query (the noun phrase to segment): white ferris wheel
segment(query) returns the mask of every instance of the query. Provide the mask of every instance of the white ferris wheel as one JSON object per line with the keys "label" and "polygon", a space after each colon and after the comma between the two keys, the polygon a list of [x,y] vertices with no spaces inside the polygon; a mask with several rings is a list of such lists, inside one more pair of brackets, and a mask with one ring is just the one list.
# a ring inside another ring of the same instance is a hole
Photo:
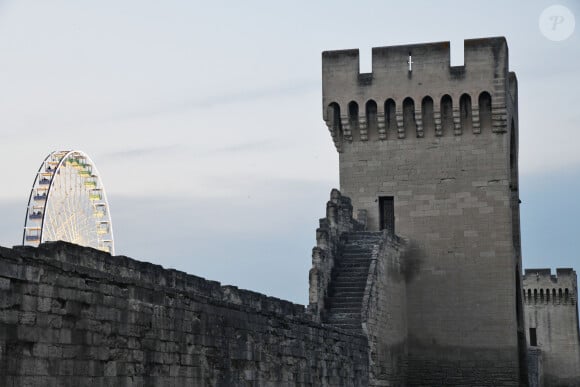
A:
{"label": "white ferris wheel", "polygon": [[23,245],[36,246],[44,242],[61,240],[105,251],[114,254],[113,230],[106,193],[94,163],[87,155],[80,151],[53,151],[42,163],[35,177],[28,202],[23,235]]}

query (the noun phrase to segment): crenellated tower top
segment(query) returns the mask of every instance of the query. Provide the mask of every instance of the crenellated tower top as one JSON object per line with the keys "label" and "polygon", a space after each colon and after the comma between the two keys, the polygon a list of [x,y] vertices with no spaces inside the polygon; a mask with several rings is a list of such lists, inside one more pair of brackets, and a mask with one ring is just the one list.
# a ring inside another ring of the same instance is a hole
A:
{"label": "crenellated tower top", "polygon": [[345,142],[399,139],[417,137],[460,135],[467,131],[479,134],[486,128],[491,132],[507,132],[511,107],[517,102],[517,83],[515,74],[509,72],[507,43],[504,37],[464,40],[464,66],[450,66],[450,42],[445,42],[372,48],[372,73],[359,73],[359,49],[331,51],[322,52],[323,106],[323,117],[328,126],[338,151],[342,151]]}
{"label": "crenellated tower top", "polygon": [[550,268],[543,268],[541,269],[526,269],[523,278],[524,301],[529,304],[533,304],[556,303],[560,305],[575,305],[577,300],[577,276],[575,271],[570,268],[556,268],[556,275],[552,275]]}

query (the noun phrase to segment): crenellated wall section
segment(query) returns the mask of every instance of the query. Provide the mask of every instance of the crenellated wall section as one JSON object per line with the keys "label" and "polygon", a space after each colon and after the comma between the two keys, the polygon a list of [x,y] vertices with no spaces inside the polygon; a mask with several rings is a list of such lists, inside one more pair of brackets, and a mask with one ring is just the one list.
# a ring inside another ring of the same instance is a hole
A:
{"label": "crenellated wall section", "polygon": [[517,81],[514,73],[509,72],[507,46],[503,38],[465,40],[464,66],[450,66],[450,42],[445,42],[372,48],[372,73],[359,73],[359,50],[326,51],[322,53],[323,73],[323,116],[338,151],[342,152],[345,143],[415,138],[429,138],[447,136],[459,136],[465,133],[479,134],[483,131],[505,132],[511,118],[509,114],[517,100]]}

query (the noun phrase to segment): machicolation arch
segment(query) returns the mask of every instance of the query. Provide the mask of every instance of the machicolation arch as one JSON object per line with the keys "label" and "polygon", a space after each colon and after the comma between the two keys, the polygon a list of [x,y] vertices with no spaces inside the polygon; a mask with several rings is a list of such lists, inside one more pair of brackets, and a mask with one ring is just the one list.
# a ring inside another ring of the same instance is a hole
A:
{"label": "machicolation arch", "polygon": [[567,304],[574,305],[576,304],[576,300],[569,288],[551,288],[553,289],[545,288],[536,288],[532,289],[528,288],[527,290],[523,290],[523,294],[524,302],[527,304],[550,303],[555,304]]}
{"label": "machicolation arch", "polygon": [[455,97],[450,94],[443,94],[437,102],[430,94],[416,100],[412,97],[408,96],[401,100],[387,98],[382,105],[376,102],[380,98],[372,98],[365,101],[358,101],[352,100],[345,106],[341,108],[340,103],[335,101],[328,104],[327,109],[328,126],[335,143],[339,147],[343,140],[350,141],[370,141],[400,139],[409,137],[428,138],[467,134],[479,134],[483,131],[493,132],[492,102],[490,92],[482,91],[474,98],[478,103],[473,103],[474,99],[470,93],[462,93]]}

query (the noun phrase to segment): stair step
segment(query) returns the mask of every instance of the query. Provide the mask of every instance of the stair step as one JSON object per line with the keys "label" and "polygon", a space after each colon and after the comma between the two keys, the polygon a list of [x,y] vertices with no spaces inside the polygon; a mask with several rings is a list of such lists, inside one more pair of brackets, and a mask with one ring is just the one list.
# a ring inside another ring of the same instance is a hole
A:
{"label": "stair step", "polygon": [[354,306],[352,305],[333,305],[331,302],[330,309],[333,313],[339,313],[343,314],[345,313],[360,314],[361,310],[361,306],[359,302],[359,304]]}
{"label": "stair step", "polygon": [[[343,290],[347,290],[347,288],[351,288],[352,291],[353,290],[363,290],[366,286],[366,282],[361,279],[352,278],[346,278],[342,277],[340,282],[336,281],[336,278],[334,283],[331,282],[331,286],[330,289]],[[356,289],[352,289],[353,288],[358,288]]]}
{"label": "stair step", "polygon": [[381,231],[354,231],[352,232],[346,232],[341,236],[344,238],[354,238],[358,239],[367,238],[382,238],[383,236],[383,232]]}
{"label": "stair step", "polygon": [[360,312],[344,312],[340,313],[336,312],[337,313],[330,314],[326,316],[326,321],[351,322],[349,323],[356,322],[360,322],[360,318],[361,318]]}
{"label": "stair step", "polygon": [[[350,282],[348,283],[355,281],[355,282],[366,283],[367,278],[367,274],[366,272],[358,274],[354,273],[345,272],[343,273],[335,273],[331,277],[331,281],[334,281],[336,285],[337,284],[338,284],[344,280],[345,281]],[[331,286],[333,286],[332,283]]]}
{"label": "stair step", "polygon": [[373,257],[370,253],[366,254],[354,254],[346,253],[342,252],[342,254],[336,259],[339,260],[360,260],[371,261]]}
{"label": "stair step", "polygon": [[366,275],[362,276],[350,275],[345,273],[345,274],[330,277],[332,282],[333,280],[334,284],[335,285],[331,285],[331,289],[334,286],[339,286],[345,284],[352,285],[353,283],[362,285],[366,284],[367,277]]}
{"label": "stair step", "polygon": [[366,276],[368,273],[368,267],[352,267],[346,266],[348,267],[339,267],[334,269],[332,273],[336,275],[341,274],[348,274],[350,273],[354,275]]}
{"label": "stair step", "polygon": [[352,289],[346,289],[348,290],[343,290],[339,293],[335,293],[331,294],[329,298],[359,298],[361,301],[364,295],[364,290],[357,290],[353,291]]}
{"label": "stair step", "polygon": [[362,328],[361,323],[359,322],[348,323],[338,322],[326,322],[326,323],[343,329],[352,330],[361,330]]}
{"label": "stair step", "polygon": [[342,249],[345,250],[367,250],[369,251],[376,247],[376,246],[380,244],[380,241],[364,240],[366,241],[343,241],[341,244]]}
{"label": "stair step", "polygon": [[363,290],[366,285],[366,278],[358,277],[346,276],[342,276],[337,278],[333,277],[331,281],[335,282],[329,289],[339,289],[342,287],[358,287],[363,288],[357,290]]}
{"label": "stair step", "polygon": [[366,278],[368,274],[368,268],[347,267],[345,268],[338,268],[340,269],[332,271],[332,276],[336,277],[340,275],[351,275],[358,276]]}
{"label": "stair step", "polygon": [[329,299],[335,301],[352,302],[356,302],[360,303],[360,302],[362,299],[362,297],[352,296],[342,296],[336,297],[332,296],[334,297],[329,297]]}
{"label": "stair step", "polygon": [[363,297],[373,252],[384,237],[383,232],[352,232],[343,234],[341,238],[340,254],[335,261],[335,265],[332,271],[328,298],[326,302],[326,311],[325,322],[346,330],[361,331],[361,313]]}
{"label": "stair step", "polygon": [[367,280],[366,279],[368,275],[368,270],[362,271],[356,271],[347,270],[343,271],[335,271],[332,275],[333,278],[348,277],[357,277],[363,279]]}
{"label": "stair step", "polygon": [[339,289],[343,287],[355,287],[362,288],[357,290],[363,290],[366,285],[366,278],[358,277],[346,276],[342,276],[337,278],[333,277],[330,281],[335,283],[330,287],[330,290],[335,289]]}
{"label": "stair step", "polygon": [[356,307],[348,306],[332,306],[330,307],[333,313],[348,314],[356,315],[360,314],[360,305]]}
{"label": "stair step", "polygon": [[360,247],[356,246],[358,247],[342,247],[341,252],[341,253],[346,254],[361,254],[368,255],[372,254],[373,250],[373,246],[365,248]]}
{"label": "stair step", "polygon": [[[354,281],[359,282],[367,282],[367,274],[365,273],[361,274],[351,273],[334,273],[336,274],[331,277],[331,281],[333,281],[336,283],[344,281],[350,282]],[[332,282],[331,282],[331,286],[332,286]]]}
{"label": "stair step", "polygon": [[325,321],[326,322],[339,323],[343,323],[352,324],[361,323],[361,318],[360,313],[356,314],[352,314],[347,316],[341,315],[332,315],[326,316]]}
{"label": "stair step", "polygon": [[367,270],[336,270],[330,275],[334,278],[343,277],[345,276],[350,277],[354,276],[366,279],[368,275],[368,267]]}
{"label": "stair step", "polygon": [[342,268],[334,269],[331,275],[335,277],[339,275],[350,274],[358,276],[365,277],[366,278],[368,274],[368,267],[366,268],[350,267],[346,267]]}
{"label": "stair step", "polygon": [[[339,294],[340,295],[333,295],[327,298],[330,300],[335,300],[335,301],[342,298],[344,296]],[[362,292],[360,295],[356,296],[360,306],[361,302],[362,304],[363,297]]]}
{"label": "stair step", "polygon": [[332,296],[329,300],[329,304],[332,306],[349,307],[359,307],[360,309],[362,299],[361,298],[353,299],[342,299],[344,298],[332,299]]}
{"label": "stair step", "polygon": [[360,304],[357,306],[352,306],[332,305],[331,303],[330,309],[332,313],[349,314],[360,314],[362,309]]}
{"label": "stair step", "polygon": [[353,262],[364,263],[368,264],[374,259],[370,255],[366,256],[354,255],[346,255],[342,254],[342,255],[335,259],[335,262]]}
{"label": "stair step", "polygon": [[360,282],[349,281],[351,282],[335,283],[330,287],[330,290],[345,292],[358,292],[363,293],[366,286],[366,281],[358,281]]}
{"label": "stair step", "polygon": [[348,320],[337,320],[331,319],[329,320],[325,320],[324,322],[328,324],[337,325],[343,325],[356,326],[361,327],[361,321],[357,320],[350,319]]}
{"label": "stair step", "polygon": [[362,327],[359,325],[347,325],[335,324],[331,324],[334,326],[345,331],[353,333],[361,333],[362,331]]}
{"label": "stair step", "polygon": [[326,316],[325,321],[335,322],[356,323],[360,323],[361,321],[361,316],[360,312],[351,312],[353,313],[349,313],[331,314]]}
{"label": "stair step", "polygon": [[337,272],[345,272],[357,270],[355,271],[360,272],[365,272],[365,274],[368,270],[370,265],[356,264],[351,264],[353,265],[342,266],[344,265],[336,266],[334,267],[334,271]]}

